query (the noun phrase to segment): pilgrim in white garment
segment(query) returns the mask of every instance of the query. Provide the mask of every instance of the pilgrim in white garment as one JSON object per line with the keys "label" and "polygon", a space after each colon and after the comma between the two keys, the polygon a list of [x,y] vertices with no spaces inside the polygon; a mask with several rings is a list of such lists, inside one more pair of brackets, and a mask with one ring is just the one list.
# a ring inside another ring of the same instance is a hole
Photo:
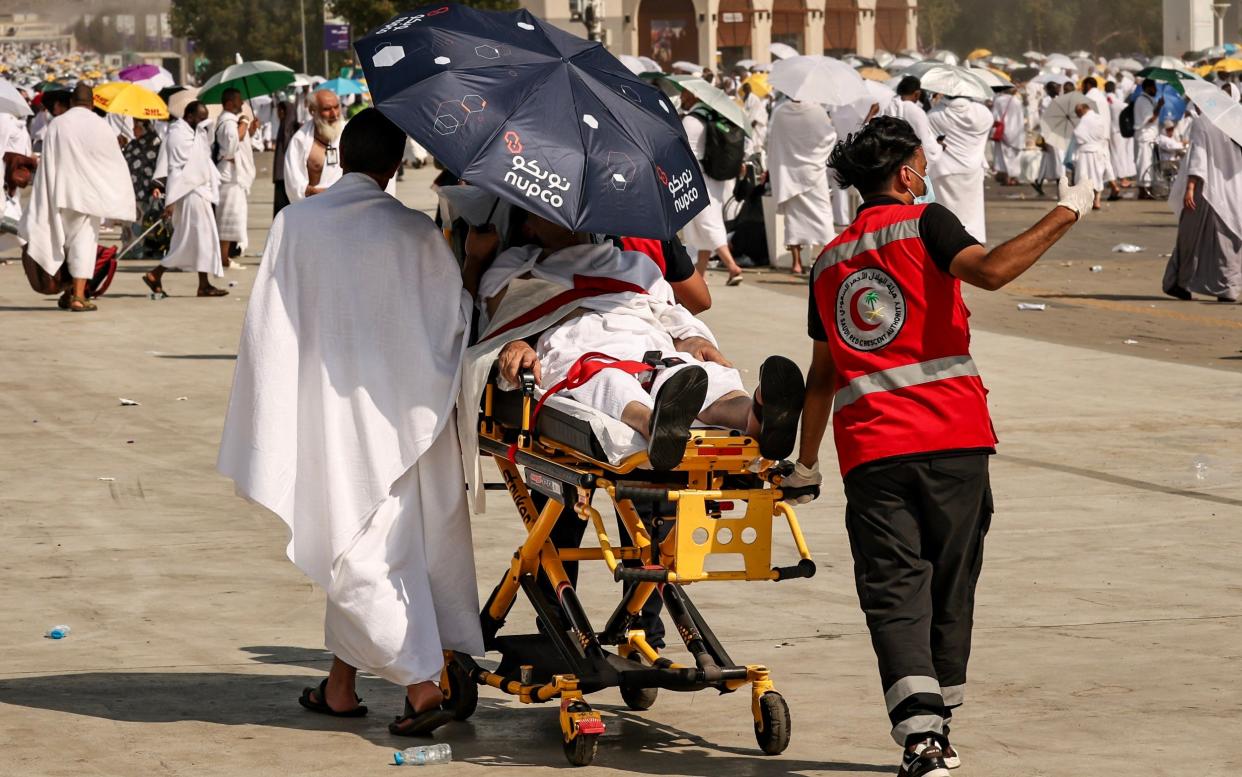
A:
{"label": "pilgrim in white garment", "polygon": [[[283,167],[285,191],[290,203],[295,203],[322,192],[341,178],[342,170],[340,159],[339,140],[347,123],[343,117],[339,97],[329,90],[318,90],[309,97],[313,117],[304,123],[290,138],[284,153]],[[387,184],[386,192],[396,196],[395,178]]]}
{"label": "pilgrim in white garment", "polygon": [[172,233],[168,251],[160,263],[142,278],[153,294],[166,296],[162,286],[162,278],[167,270],[174,269],[198,273],[198,297],[222,297],[229,293],[210,284],[209,276],[223,276],[220,244],[213,207],[219,201],[220,175],[211,158],[211,137],[206,106],[194,100],[186,106],[183,118],[171,124],[156,161],[155,179],[167,179],[165,189],[166,213],[171,212]]}
{"label": "pilgrim in white garment", "polygon": [[936,140],[937,136],[930,126],[928,116],[921,103],[922,97],[921,83],[917,77],[907,75],[898,84],[896,97],[881,109],[881,114],[905,120],[914,130],[921,140],[929,168],[934,166],[941,153],[941,146]]}
{"label": "pilgrim in white garment", "polygon": [[802,247],[806,246],[809,253],[830,242],[835,236],[827,163],[832,149],[837,141],[837,135],[828,114],[820,104],[790,100],[781,104],[772,114],[769,128],[768,173],[778,211],[785,221],[785,242],[793,257],[792,271],[797,275],[803,272]]}
{"label": "pilgrim in white garment", "polygon": [[992,114],[985,106],[966,98],[953,98],[943,101],[928,114],[928,120],[933,133],[944,138],[944,146],[935,163],[928,168],[935,183],[938,201],[953,212],[971,235],[981,243],[986,243],[986,228],[984,190],[984,180],[986,173],[985,153],[993,122]]}
{"label": "pilgrim in white garment", "polygon": [[86,283],[94,274],[97,244],[101,218],[131,223],[136,217],[136,207],[128,167],[108,123],[92,112],[92,92],[88,86],[80,85],[74,91],[72,107],[49,124],[43,140],[43,152],[33,181],[30,199],[18,225],[18,237],[26,243],[26,254],[48,274],[55,275],[66,262],[74,284],[61,301],[61,306],[74,311],[93,311],[96,305],[86,299]]}
{"label": "pilgrim in white garment", "polygon": [[766,140],[769,124],[769,115],[767,101],[753,93],[753,87],[748,83],[742,83],[741,92],[744,98],[743,105],[743,112],[752,129],[752,134],[747,140],[747,153],[763,153],[766,148]]}
{"label": "pilgrim in white garment", "polygon": [[483,648],[469,514],[454,409],[469,329],[471,302],[463,288],[460,268],[438,229],[425,214],[407,208],[383,190],[405,152],[405,134],[370,108],[355,116],[341,139],[344,176],[330,190],[283,209],[273,222],[248,306],[218,462],[218,470],[235,481],[239,493],[274,512],[290,529],[287,557],[326,593],[325,645],[336,657],[326,681],[304,691],[299,703],[317,713],[352,716],[366,714],[353,688],[357,671],[366,671],[406,689],[406,712],[388,727],[393,734],[422,735],[453,718],[439,711],[443,698],[438,687],[446,649],[481,656]]}
{"label": "pilgrim in white garment", "polygon": [[1123,137],[1120,130],[1120,116],[1126,105],[1124,98],[1117,93],[1115,84],[1109,82],[1106,86],[1106,94],[1109,104],[1110,130],[1110,145],[1111,159],[1116,176],[1121,180],[1128,181],[1134,178],[1136,174],[1134,147],[1134,138]]}
{"label": "pilgrim in white garment", "polygon": [[1159,117],[1163,103],[1163,98],[1158,100],[1155,95],[1157,87],[1156,82],[1149,79],[1145,81],[1134,102],[1134,147],[1136,175],[1140,199],[1153,199],[1150,189],[1154,182],[1156,173],[1155,158],[1155,144],[1159,131]]}
{"label": "pilgrim in white garment", "polygon": [[994,158],[993,163],[999,178],[1005,184],[1015,184],[1021,171],[1020,162],[1020,155],[1025,143],[1025,120],[1021,102],[1012,89],[1000,93],[994,98],[992,110],[995,124]]}
{"label": "pilgrim in white garment", "polygon": [[1076,111],[1080,119],[1073,132],[1074,146],[1074,165],[1076,181],[1089,181],[1096,197],[1093,207],[1098,210],[1100,193],[1107,184],[1113,190],[1110,199],[1119,199],[1119,188],[1114,180],[1116,177],[1111,166],[1109,152],[1109,118],[1097,111],[1092,103],[1082,103],[1077,106]]}
{"label": "pilgrim in white garment", "polygon": [[220,180],[219,200],[216,210],[216,219],[219,236],[222,264],[227,267],[231,263],[229,257],[233,244],[243,247],[247,240],[248,210],[247,198],[255,177],[252,139],[255,125],[242,114],[242,97],[237,89],[226,89],[222,96],[223,111],[217,119],[214,134],[218,173]]}
{"label": "pilgrim in white garment", "polygon": [[1199,117],[1192,123],[1189,135],[1190,146],[1168,200],[1171,208],[1179,218],[1176,242],[1163,279],[1163,290],[1175,298],[1190,299],[1191,292],[1209,295],[1226,302],[1236,302],[1242,292],[1242,149],[1214,124],[1204,117]]}
{"label": "pilgrim in white garment", "polygon": [[[708,195],[708,204],[683,229],[684,243],[697,253],[697,265],[701,273],[705,270],[708,260],[714,253],[730,273],[726,285],[733,286],[741,283],[743,278],[742,270],[733,259],[724,222],[723,208],[737,177],[717,179],[702,171],[702,175]],[[681,108],[686,112],[682,119],[682,125],[692,152],[701,164],[706,155],[707,141],[706,124],[707,120],[702,113],[693,110],[699,99],[689,91],[683,91],[681,99]]]}

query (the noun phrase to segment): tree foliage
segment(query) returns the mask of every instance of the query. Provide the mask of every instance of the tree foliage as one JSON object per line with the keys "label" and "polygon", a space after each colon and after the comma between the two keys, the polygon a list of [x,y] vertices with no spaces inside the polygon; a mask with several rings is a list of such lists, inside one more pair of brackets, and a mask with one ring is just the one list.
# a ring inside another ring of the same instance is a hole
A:
{"label": "tree foliage", "polygon": [[[354,37],[358,38],[397,15],[421,4],[391,0],[328,0],[332,11],[347,20],[351,25],[351,31]],[[491,10],[512,10],[518,7],[518,0],[458,0],[465,5]]]}
{"label": "tree foliage", "polygon": [[1162,4],[1160,0],[1093,0],[1089,2],[1067,2],[1063,0],[921,0],[920,5],[920,37],[923,45],[951,49],[962,54],[980,46],[1014,57],[1030,49],[1045,52],[1084,49],[1106,56],[1141,53],[1159,53],[1162,35]]}

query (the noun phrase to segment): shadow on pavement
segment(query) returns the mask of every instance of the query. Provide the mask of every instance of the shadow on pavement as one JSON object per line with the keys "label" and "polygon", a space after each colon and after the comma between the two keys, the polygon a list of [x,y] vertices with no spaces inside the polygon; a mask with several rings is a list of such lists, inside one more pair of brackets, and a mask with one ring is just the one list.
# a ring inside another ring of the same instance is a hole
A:
{"label": "shadow on pavement", "polygon": [[[368,718],[339,719],[313,714],[299,707],[296,700],[303,687],[317,685],[331,657],[323,651],[284,647],[247,648],[259,662],[313,667],[322,670],[314,675],[278,675],[213,672],[93,672],[0,679],[0,703],[122,722],[151,723],[194,721],[223,725],[258,725],[301,730],[351,732],[376,745],[398,749],[432,740],[393,737],[385,727],[401,706],[401,690],[379,679],[360,677],[359,690],[371,710]],[[892,771],[892,766],[765,757],[755,748],[722,745],[663,722],[646,719],[620,706],[598,705],[609,730],[601,739],[595,764],[655,774],[725,777],[731,775],[794,775],[811,771],[881,773]],[[562,753],[556,704],[528,708],[520,703],[484,698],[469,722],[448,724],[435,737],[452,745],[455,761],[498,767],[569,767]],[[739,703],[738,714],[749,716],[749,704]]]}
{"label": "shadow on pavement", "polygon": [[1053,293],[1041,293],[1033,296],[1043,299],[1087,299],[1107,301],[1123,301],[1146,302],[1160,301],[1167,302],[1173,298],[1163,295],[1138,295],[1116,294],[1087,294],[1057,293]]}
{"label": "shadow on pavement", "polygon": [[156,358],[166,359],[189,360],[237,360],[237,354],[158,354]]}

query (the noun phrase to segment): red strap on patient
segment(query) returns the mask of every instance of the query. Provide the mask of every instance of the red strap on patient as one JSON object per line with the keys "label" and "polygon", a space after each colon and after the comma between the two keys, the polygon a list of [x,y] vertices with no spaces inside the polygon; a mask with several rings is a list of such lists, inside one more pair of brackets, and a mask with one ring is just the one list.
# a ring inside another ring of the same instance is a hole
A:
{"label": "red strap on patient", "polygon": [[[565,378],[552,386],[545,392],[531,412],[530,425],[533,430],[540,410],[549,398],[562,390],[576,388],[583,385],[604,369],[616,369],[636,377],[655,368],[651,365],[644,362],[628,360],[621,360],[600,352],[590,352],[581,356],[570,368]],[[508,458],[511,463],[515,461],[518,443],[509,445]]]}

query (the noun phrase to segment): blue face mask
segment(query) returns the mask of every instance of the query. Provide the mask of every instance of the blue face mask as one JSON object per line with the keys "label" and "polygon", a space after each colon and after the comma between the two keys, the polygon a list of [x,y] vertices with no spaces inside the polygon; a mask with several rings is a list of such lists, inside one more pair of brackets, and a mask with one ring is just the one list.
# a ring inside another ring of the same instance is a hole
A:
{"label": "blue face mask", "polygon": [[907,165],[905,168],[921,179],[925,186],[925,191],[923,195],[914,197],[913,204],[919,205],[932,204],[936,202],[936,197],[931,176],[922,176],[913,168]]}

